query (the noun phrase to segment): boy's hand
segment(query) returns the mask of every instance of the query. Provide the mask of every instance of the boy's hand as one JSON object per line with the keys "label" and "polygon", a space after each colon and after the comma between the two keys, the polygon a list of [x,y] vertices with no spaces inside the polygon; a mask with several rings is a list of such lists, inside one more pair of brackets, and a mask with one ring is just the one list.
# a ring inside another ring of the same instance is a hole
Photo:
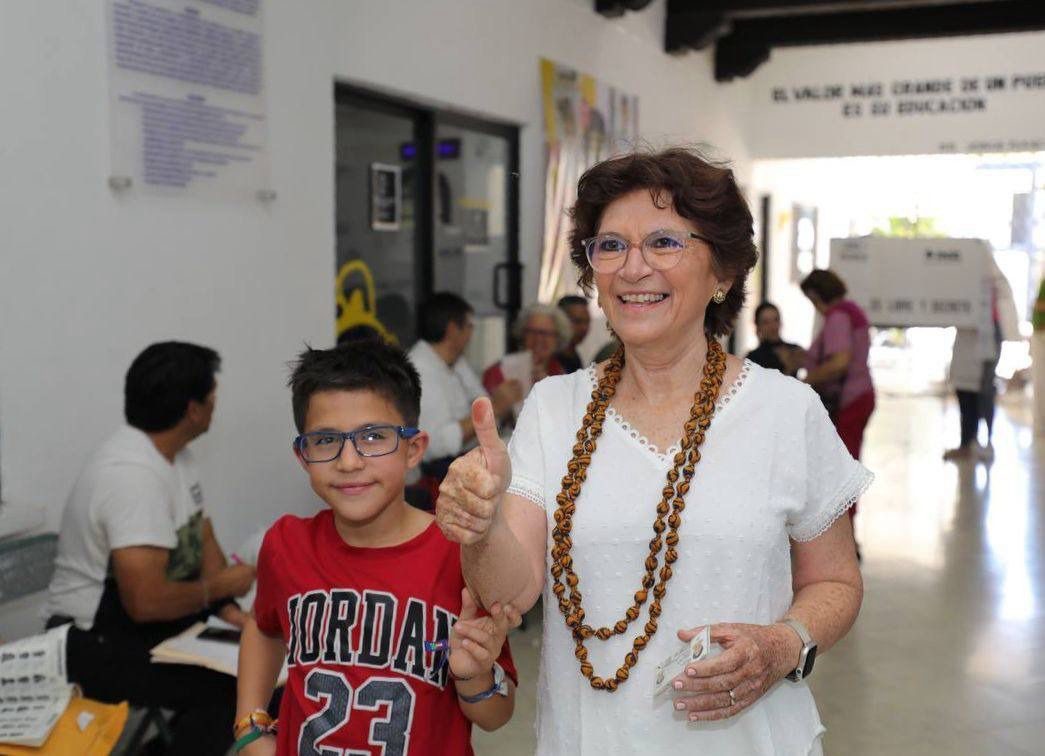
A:
{"label": "boy's hand", "polygon": [[453,676],[460,678],[470,678],[490,672],[494,663],[500,654],[509,629],[517,624],[498,604],[494,606],[490,616],[477,616],[478,608],[467,587],[462,590],[462,607],[459,618],[451,630],[449,664]]}
{"label": "boy's hand", "polygon": [[495,518],[500,500],[511,478],[511,466],[506,446],[499,437],[490,400],[484,396],[472,404],[472,420],[479,446],[453,462],[444,481],[440,485],[436,508],[437,522],[448,540],[467,545],[478,543],[485,538]]}

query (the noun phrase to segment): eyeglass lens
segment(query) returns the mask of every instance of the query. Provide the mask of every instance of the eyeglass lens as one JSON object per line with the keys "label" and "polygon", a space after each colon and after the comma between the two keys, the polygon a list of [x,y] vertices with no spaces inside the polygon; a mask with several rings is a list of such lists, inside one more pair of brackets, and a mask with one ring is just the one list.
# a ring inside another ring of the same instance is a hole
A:
{"label": "eyeglass lens", "polygon": [[[687,233],[666,230],[655,232],[643,239],[640,245],[643,257],[651,267],[662,269],[676,265],[690,237]],[[601,234],[588,241],[587,254],[592,267],[597,270],[617,267],[622,264],[631,246],[631,242],[616,234]]]}
{"label": "eyeglass lens", "polygon": [[357,452],[362,456],[372,457],[392,453],[398,448],[399,436],[397,429],[393,426],[375,426],[347,433],[332,431],[316,431],[300,435],[299,448],[303,458],[310,462],[322,462],[334,460],[341,454],[346,437],[350,438]]}

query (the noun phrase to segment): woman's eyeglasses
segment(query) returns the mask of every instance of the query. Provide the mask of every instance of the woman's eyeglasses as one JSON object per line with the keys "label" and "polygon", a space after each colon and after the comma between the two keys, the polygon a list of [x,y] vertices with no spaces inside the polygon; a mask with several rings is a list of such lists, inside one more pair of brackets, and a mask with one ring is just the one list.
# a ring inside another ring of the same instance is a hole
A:
{"label": "woman's eyeglasses", "polygon": [[309,432],[297,436],[294,441],[294,446],[305,462],[312,463],[328,462],[338,458],[342,453],[345,441],[350,440],[359,455],[365,457],[377,457],[393,453],[398,449],[400,438],[409,439],[421,432],[415,427],[384,425],[373,425],[349,432],[326,430]]}
{"label": "woman's eyeglasses", "polygon": [[[712,247],[711,239],[693,232],[670,230],[658,230],[646,236],[638,246],[644,260],[651,268],[662,271],[672,268],[678,264],[691,239],[700,240]],[[583,244],[589,264],[595,272],[604,273],[615,272],[622,267],[633,244],[622,236],[612,233],[605,233],[583,240]]]}

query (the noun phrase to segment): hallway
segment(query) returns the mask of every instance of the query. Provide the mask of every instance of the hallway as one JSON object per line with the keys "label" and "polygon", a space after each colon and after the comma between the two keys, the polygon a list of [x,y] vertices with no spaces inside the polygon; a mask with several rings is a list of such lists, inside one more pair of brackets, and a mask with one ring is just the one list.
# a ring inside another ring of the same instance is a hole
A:
{"label": "hallway", "polygon": [[[857,524],[864,559],[865,599],[860,617],[848,637],[820,659],[811,683],[826,728],[825,753],[848,756],[961,756],[1042,753],[1045,737],[1045,520],[1042,516],[1045,444],[1033,445],[1027,401],[1000,403],[995,430],[996,461],[991,465],[942,462],[941,451],[957,439],[958,418],[955,404],[934,397],[883,397],[869,429],[865,463],[877,474],[876,482],[861,503]],[[539,626],[532,622],[527,632],[513,635],[513,650],[524,677],[515,719],[499,733],[477,733],[474,739],[479,756],[532,754],[534,697]]]}

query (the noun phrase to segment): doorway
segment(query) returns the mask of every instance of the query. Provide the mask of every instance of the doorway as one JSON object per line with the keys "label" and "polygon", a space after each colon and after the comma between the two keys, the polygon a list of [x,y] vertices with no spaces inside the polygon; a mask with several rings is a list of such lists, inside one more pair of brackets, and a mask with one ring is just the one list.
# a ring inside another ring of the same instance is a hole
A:
{"label": "doorway", "polygon": [[521,272],[518,260],[518,128],[400,101],[338,84],[335,89],[336,167],[336,334],[365,325],[406,349],[416,340],[418,305],[434,291],[451,291],[464,297],[475,309],[476,331],[468,356],[478,369],[504,354],[509,326],[520,306]]}

